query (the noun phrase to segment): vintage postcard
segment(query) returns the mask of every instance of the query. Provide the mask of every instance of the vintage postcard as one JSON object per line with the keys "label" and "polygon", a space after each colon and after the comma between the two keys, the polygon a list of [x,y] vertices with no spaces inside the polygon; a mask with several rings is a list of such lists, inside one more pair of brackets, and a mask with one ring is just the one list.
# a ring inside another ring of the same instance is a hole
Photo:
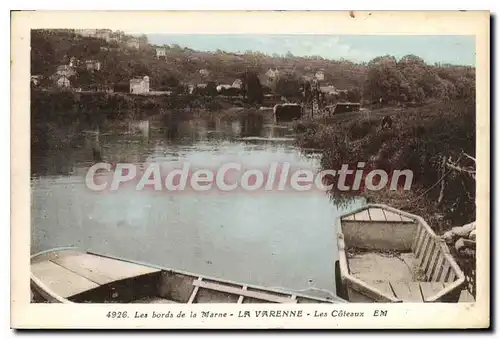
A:
{"label": "vintage postcard", "polygon": [[12,159],[12,328],[299,328],[303,329],[424,328],[486,328],[490,326],[489,169],[490,152],[489,61],[490,12],[178,12],[20,11],[12,13]]}

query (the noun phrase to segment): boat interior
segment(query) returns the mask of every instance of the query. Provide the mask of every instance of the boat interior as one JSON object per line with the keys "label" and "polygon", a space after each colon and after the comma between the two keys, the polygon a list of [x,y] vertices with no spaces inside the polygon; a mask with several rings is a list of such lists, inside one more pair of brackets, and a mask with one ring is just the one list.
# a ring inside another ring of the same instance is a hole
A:
{"label": "boat interior", "polygon": [[391,299],[409,302],[422,302],[430,300],[458,279],[457,271],[446,247],[430,228],[414,219],[391,210],[375,207],[370,207],[343,217],[341,221],[341,237],[339,248],[344,248],[347,270],[350,275],[376,288]]}
{"label": "boat interior", "polygon": [[59,297],[74,303],[333,303],[332,300],[306,296],[286,291],[282,292],[271,289],[226,281],[172,270],[162,269],[94,254],[71,251],[63,251],[45,254],[34,258],[31,265],[32,277],[32,288],[34,295],[34,303],[49,299],[46,294],[49,290],[53,300]]}
{"label": "boat interior", "polygon": [[186,275],[171,271],[159,271],[106,284],[70,297],[70,301],[78,303],[203,303],[293,303],[316,302],[320,301],[288,294],[263,290],[257,288],[206,279],[200,277]]}

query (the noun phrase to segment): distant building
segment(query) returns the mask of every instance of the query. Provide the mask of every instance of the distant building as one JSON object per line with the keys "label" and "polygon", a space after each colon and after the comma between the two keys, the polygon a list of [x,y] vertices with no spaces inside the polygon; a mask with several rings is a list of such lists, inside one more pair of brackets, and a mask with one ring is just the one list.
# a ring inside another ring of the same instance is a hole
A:
{"label": "distant building", "polygon": [[323,71],[319,71],[315,73],[315,78],[320,81],[324,81],[325,77],[325,76]]}
{"label": "distant building", "polygon": [[273,85],[279,77],[280,75],[280,71],[277,69],[269,69],[265,74],[265,76],[262,82],[263,84],[264,85],[268,87],[272,87]]}
{"label": "distant building", "polygon": [[231,87],[241,89],[243,84],[242,80],[240,79],[236,79],[231,86]]}
{"label": "distant building", "polygon": [[149,44],[149,42],[147,36],[144,34],[143,34],[139,36],[138,35],[137,39],[139,43],[139,48],[144,48],[148,46]]}
{"label": "distant building", "polygon": [[101,63],[100,61],[92,60],[88,60],[85,62],[86,68],[87,70],[92,72],[95,71],[100,71],[101,69]]}
{"label": "distant building", "polygon": [[232,87],[232,85],[226,84],[221,84],[217,86],[217,91],[220,92],[224,89],[225,90],[226,90]]}
{"label": "distant building", "polygon": [[69,65],[70,67],[74,67],[78,66],[79,62],[79,60],[75,57],[71,57],[70,60]]}
{"label": "distant building", "polygon": [[71,83],[68,77],[65,76],[61,76],[57,78],[56,83],[57,87],[62,88],[69,88],[71,87]]}
{"label": "distant building", "polygon": [[138,39],[134,37],[130,37],[126,42],[126,46],[130,48],[139,49],[140,47],[140,43],[139,39]]}
{"label": "distant building", "polygon": [[113,31],[109,29],[75,29],[74,33],[82,36],[89,37],[103,39],[109,42],[111,40],[113,33]]}
{"label": "distant building", "polygon": [[76,29],[75,28],[74,33],[82,36],[91,37],[95,37],[97,33],[97,29]]}
{"label": "distant building", "polygon": [[200,69],[199,72],[200,75],[205,77],[209,75],[210,74],[208,70],[204,69]]}
{"label": "distant building", "polygon": [[74,69],[74,68],[69,65],[61,65],[57,67],[56,74],[58,76],[64,76],[68,78],[75,75],[76,73]]}
{"label": "distant building", "polygon": [[328,86],[320,86],[320,90],[326,94],[331,95],[336,95],[338,92],[335,86],[331,85],[326,85]]}
{"label": "distant building", "polygon": [[95,37],[98,38],[102,39],[108,42],[111,40],[111,37],[113,33],[112,30],[108,29],[98,29]]}
{"label": "distant building", "polygon": [[188,85],[188,93],[191,94],[195,93],[196,90],[202,90],[207,88],[207,84],[203,83],[199,84],[193,85]]}
{"label": "distant building", "polygon": [[273,69],[269,69],[265,74],[268,78],[273,79],[274,79],[279,76],[279,72],[278,69],[272,70]]}
{"label": "distant building", "polygon": [[116,32],[112,32],[108,41],[121,42],[123,41],[125,35],[123,31],[114,31]]}
{"label": "distant building", "polygon": [[162,47],[157,47],[156,49],[155,47],[156,53],[156,58],[159,59],[165,59],[166,57],[166,48]]}
{"label": "distant building", "polygon": [[144,94],[149,93],[149,77],[147,76],[143,76],[145,77],[135,78],[130,80],[130,93],[135,94]]}

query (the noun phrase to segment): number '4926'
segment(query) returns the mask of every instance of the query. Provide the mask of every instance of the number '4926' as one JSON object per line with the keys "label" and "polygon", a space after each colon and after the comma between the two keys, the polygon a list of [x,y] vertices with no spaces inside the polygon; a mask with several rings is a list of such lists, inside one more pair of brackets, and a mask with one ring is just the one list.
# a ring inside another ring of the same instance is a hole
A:
{"label": "number '4926'", "polygon": [[109,318],[127,318],[127,312],[125,311],[121,312],[111,311],[107,313],[106,317]]}

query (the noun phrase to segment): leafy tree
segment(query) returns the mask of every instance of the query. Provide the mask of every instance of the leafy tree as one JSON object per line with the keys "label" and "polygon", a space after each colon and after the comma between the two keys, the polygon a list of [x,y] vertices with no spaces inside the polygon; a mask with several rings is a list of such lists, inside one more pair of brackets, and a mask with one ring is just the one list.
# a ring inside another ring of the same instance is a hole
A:
{"label": "leafy tree", "polygon": [[216,82],[210,81],[208,83],[207,81],[207,86],[205,90],[206,90],[206,95],[212,96],[213,97],[218,95],[217,86]]}
{"label": "leafy tree", "polygon": [[346,97],[349,102],[360,102],[361,100],[361,89],[356,87],[347,91]]}
{"label": "leafy tree", "polygon": [[422,104],[434,100],[451,100],[459,98],[469,98],[475,95],[475,77],[473,71],[470,71],[467,67],[427,65],[421,58],[413,55],[406,55],[397,62],[394,58],[389,56],[377,57],[368,63],[368,72],[365,83],[364,90],[368,97],[371,97],[372,101],[382,98],[384,102],[404,102]]}
{"label": "leafy tree", "polygon": [[274,89],[275,93],[276,93],[287,98],[298,98],[302,96],[302,86],[301,82],[298,78],[291,74],[284,74],[286,75],[279,76],[275,84]]}
{"label": "leafy tree", "polygon": [[176,77],[172,76],[167,76],[165,80],[165,85],[171,87],[178,87],[180,84],[179,80]]}
{"label": "leafy tree", "polygon": [[55,54],[53,46],[51,42],[45,35],[42,30],[31,30],[31,75],[39,74],[44,75],[49,75],[55,71],[56,65],[55,58]]}
{"label": "leafy tree", "polygon": [[263,90],[258,75],[254,72],[247,71],[240,77],[242,81],[242,93],[247,103],[252,104],[262,104],[263,98]]}
{"label": "leafy tree", "polygon": [[390,56],[386,56],[382,57],[378,57],[369,62],[369,69],[365,84],[365,92],[374,99],[382,98],[384,102],[392,102],[400,100],[401,90],[401,85],[405,79],[403,74],[397,67],[397,63],[394,57]]}

